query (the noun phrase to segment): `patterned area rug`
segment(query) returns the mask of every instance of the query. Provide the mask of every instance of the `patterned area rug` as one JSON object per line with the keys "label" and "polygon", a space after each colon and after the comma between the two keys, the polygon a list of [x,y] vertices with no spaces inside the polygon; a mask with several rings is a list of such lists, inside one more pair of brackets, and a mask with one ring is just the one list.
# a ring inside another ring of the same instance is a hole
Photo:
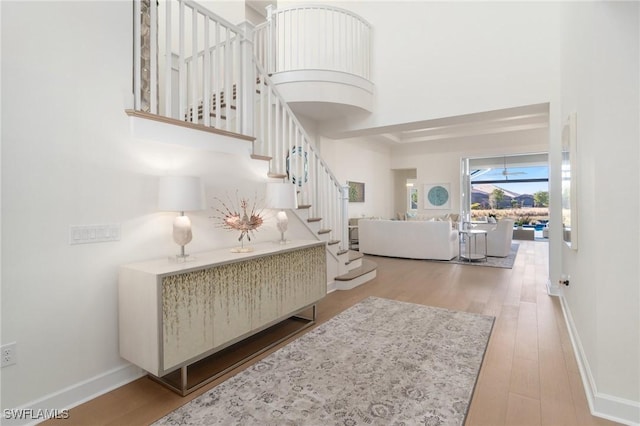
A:
{"label": "patterned area rug", "polygon": [[[445,262],[468,265],[479,266],[486,266],[491,267],[506,268],[511,269],[513,267],[519,246],[519,243],[512,243],[510,252],[508,256],[503,258],[497,257],[487,257],[487,261],[482,260],[469,262],[469,261],[464,259],[456,258],[450,261],[445,261]],[[464,251],[464,244],[462,248]]]}
{"label": "patterned area rug", "polygon": [[494,321],[493,317],[371,297],[350,308],[158,421],[157,425],[399,425],[415,424],[436,425],[463,425]]}

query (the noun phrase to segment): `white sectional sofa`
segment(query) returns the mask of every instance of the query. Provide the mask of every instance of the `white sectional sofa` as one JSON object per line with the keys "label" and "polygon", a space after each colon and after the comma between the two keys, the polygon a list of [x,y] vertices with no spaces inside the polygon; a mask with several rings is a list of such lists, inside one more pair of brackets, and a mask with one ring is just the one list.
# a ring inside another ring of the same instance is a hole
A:
{"label": "white sectional sofa", "polygon": [[372,220],[362,219],[358,221],[359,243],[359,251],[366,254],[416,259],[451,260],[459,254],[458,231],[453,229],[450,221],[407,221],[385,220]]}

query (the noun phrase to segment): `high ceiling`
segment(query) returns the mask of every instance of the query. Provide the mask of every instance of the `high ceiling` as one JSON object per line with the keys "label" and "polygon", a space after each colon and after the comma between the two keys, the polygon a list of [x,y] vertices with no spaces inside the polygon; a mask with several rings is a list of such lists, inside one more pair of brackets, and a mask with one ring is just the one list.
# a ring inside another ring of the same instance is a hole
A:
{"label": "high ceiling", "polygon": [[377,135],[393,144],[405,144],[480,135],[503,133],[543,128],[548,128],[548,108],[546,104],[512,108],[486,112],[470,114],[405,124],[394,129],[389,129]]}
{"label": "high ceiling", "polygon": [[[360,137],[368,137],[385,142],[392,146],[480,135],[485,135],[536,129],[547,128],[549,119],[548,104],[536,104],[524,106],[455,116],[360,130],[332,134],[328,136],[337,139]],[[310,117],[318,114],[319,105],[310,105],[295,105],[294,111]],[[334,103],[332,110],[337,111],[344,115],[345,111],[339,110]]]}

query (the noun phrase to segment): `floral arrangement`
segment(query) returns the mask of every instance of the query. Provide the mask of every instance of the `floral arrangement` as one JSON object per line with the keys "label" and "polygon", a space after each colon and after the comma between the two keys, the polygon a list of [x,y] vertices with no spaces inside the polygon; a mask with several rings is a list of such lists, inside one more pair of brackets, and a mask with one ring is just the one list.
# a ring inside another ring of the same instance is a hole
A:
{"label": "floral arrangement", "polygon": [[240,235],[238,239],[241,243],[241,249],[237,251],[251,251],[244,248],[244,240],[246,236],[247,241],[251,241],[252,234],[263,224],[264,220],[261,211],[257,211],[257,203],[255,199],[249,208],[249,200],[245,198],[238,199],[237,190],[235,203],[229,198],[226,204],[223,200],[216,198],[221,207],[214,209],[218,214],[217,218],[221,221],[221,226],[225,229],[236,231],[240,231]]}

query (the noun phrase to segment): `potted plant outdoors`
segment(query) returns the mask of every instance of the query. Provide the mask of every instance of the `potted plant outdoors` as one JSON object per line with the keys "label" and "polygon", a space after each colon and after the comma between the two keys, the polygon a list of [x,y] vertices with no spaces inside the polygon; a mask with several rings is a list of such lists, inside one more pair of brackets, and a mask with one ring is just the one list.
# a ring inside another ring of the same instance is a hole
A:
{"label": "potted plant outdoors", "polygon": [[514,223],[517,227],[518,229],[522,229],[523,225],[526,225],[530,224],[531,219],[530,216],[526,215],[527,216],[518,216]]}

